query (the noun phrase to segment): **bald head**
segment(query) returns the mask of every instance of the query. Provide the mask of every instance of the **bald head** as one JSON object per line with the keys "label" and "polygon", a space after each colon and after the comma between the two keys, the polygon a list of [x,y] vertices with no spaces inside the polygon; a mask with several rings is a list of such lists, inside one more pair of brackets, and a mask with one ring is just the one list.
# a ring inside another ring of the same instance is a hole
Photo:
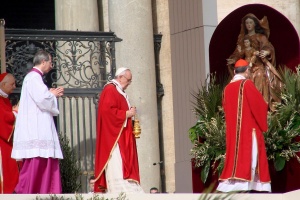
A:
{"label": "bald head", "polygon": [[3,78],[3,79],[0,83],[0,89],[5,93],[8,95],[11,94],[16,87],[15,83],[15,79],[13,75],[9,73]]}

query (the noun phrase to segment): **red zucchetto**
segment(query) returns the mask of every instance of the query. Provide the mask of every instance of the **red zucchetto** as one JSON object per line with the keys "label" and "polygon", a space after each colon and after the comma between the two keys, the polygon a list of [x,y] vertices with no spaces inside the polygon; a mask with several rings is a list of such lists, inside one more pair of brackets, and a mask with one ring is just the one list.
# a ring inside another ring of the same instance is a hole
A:
{"label": "red zucchetto", "polygon": [[246,60],[242,59],[239,59],[235,64],[235,68],[244,67],[248,67],[249,65],[249,64]]}
{"label": "red zucchetto", "polygon": [[0,75],[0,82],[3,80],[8,73],[3,73],[1,74]]}

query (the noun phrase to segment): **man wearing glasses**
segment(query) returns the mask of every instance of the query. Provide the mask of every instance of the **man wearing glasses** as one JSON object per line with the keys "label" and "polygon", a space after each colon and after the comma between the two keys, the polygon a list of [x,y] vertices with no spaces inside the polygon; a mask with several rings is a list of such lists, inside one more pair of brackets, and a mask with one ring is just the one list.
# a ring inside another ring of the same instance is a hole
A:
{"label": "man wearing glasses", "polygon": [[120,192],[131,193],[144,193],[143,189],[140,186],[140,180],[138,162],[138,158],[135,137],[133,133],[132,120],[136,113],[136,108],[131,106],[127,95],[125,91],[132,81],[132,74],[130,69],[121,67],[117,71],[115,77],[112,81],[105,85],[100,97],[98,109],[97,130],[95,165],[95,192],[120,193]]}

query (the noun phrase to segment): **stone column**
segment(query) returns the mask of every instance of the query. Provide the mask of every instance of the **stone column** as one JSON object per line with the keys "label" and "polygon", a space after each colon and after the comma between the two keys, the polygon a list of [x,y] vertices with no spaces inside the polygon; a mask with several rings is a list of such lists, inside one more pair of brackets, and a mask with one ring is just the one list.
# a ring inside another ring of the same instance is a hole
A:
{"label": "stone column", "polygon": [[99,26],[98,11],[97,0],[89,0],[85,1],[79,0],[55,0],[55,20],[56,30],[72,30],[77,31],[75,30],[82,31],[99,31]]}
{"label": "stone column", "polygon": [[[82,31],[99,31],[99,27],[98,8],[97,0],[89,0],[84,2],[80,0],[55,0],[55,20],[56,30]],[[63,50],[70,48],[67,44],[63,44],[65,45],[60,47],[61,52],[67,52]],[[85,62],[85,59],[89,60],[89,55],[86,56],[79,59]],[[99,70],[99,66],[93,65],[93,69],[97,71]],[[73,57],[72,56],[68,50],[69,57]],[[89,44],[86,42],[82,42],[82,44]],[[82,51],[85,52],[84,47],[82,47]],[[73,74],[75,77],[80,75]],[[89,73],[88,71],[84,73]]]}
{"label": "stone column", "polygon": [[[70,145],[75,151],[81,162],[81,167],[83,175],[81,177],[82,191],[85,192],[88,187],[88,181],[94,170],[94,160],[92,155],[95,153],[92,149],[96,136],[96,109],[92,99],[71,94],[65,89],[65,95],[61,98],[59,98],[59,105],[60,111],[58,128],[61,133],[66,134],[70,141]],[[56,30],[81,31],[99,31],[98,9],[97,0],[89,0],[85,1],[79,0],[55,0],[55,18]],[[93,73],[91,70],[82,69],[90,64],[96,74],[98,73],[100,68],[98,63],[92,61],[90,57],[90,53],[87,53],[88,49],[87,41],[78,42],[76,54],[70,51],[71,43],[64,41],[59,41],[57,48],[57,54],[71,64],[73,58],[77,60],[77,65],[76,68],[82,67],[78,70],[70,70],[66,73],[62,70],[67,70],[67,68],[61,68],[62,74],[66,79],[61,78],[58,80],[58,84],[63,84],[67,81],[71,84],[76,85],[76,79],[87,81]],[[78,65],[78,63],[89,60],[90,62],[83,65]],[[80,86],[71,86],[68,84],[62,86],[68,88]]]}
{"label": "stone column", "polygon": [[131,69],[133,76],[133,81],[126,91],[130,98],[131,104],[137,107],[138,113],[138,117],[140,121],[142,131],[141,138],[137,140],[141,181],[141,185],[146,192],[149,192],[149,189],[154,186],[159,187],[160,177],[159,166],[152,164],[159,162],[158,124],[157,117],[156,83],[155,74],[154,48],[153,39],[153,30],[152,19],[151,0],[109,0],[108,6],[109,12],[109,28],[120,38],[124,40],[116,45],[116,60],[117,68],[123,67],[127,67]]}

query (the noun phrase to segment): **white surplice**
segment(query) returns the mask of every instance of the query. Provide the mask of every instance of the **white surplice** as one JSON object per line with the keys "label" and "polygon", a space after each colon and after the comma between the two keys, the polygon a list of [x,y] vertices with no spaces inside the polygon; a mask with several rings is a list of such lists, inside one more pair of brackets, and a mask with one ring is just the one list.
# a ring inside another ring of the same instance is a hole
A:
{"label": "white surplice", "polygon": [[40,74],[34,71],[27,74],[23,82],[18,112],[18,116],[16,121],[13,142],[12,158],[17,159],[40,157],[47,158],[57,158],[62,159],[63,157],[57,133],[53,118],[53,116],[57,116],[59,113],[57,102],[57,98],[52,94],[44,83]]}

